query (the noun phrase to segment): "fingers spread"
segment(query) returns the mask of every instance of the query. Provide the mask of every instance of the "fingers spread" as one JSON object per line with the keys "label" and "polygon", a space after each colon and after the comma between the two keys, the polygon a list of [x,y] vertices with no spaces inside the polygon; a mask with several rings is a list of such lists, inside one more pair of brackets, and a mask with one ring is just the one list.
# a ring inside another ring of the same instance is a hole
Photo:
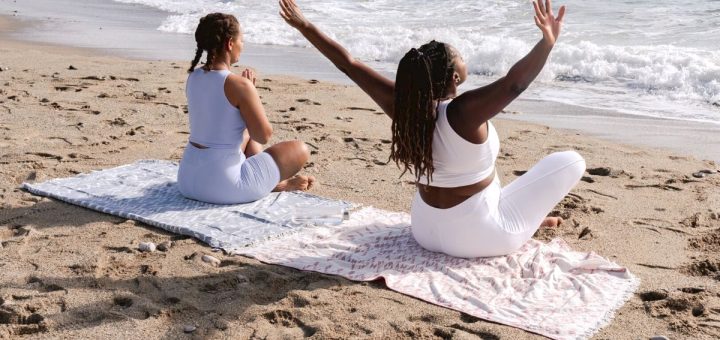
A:
{"label": "fingers spread", "polygon": [[544,18],[544,15],[540,8],[538,3],[537,1],[533,1],[533,5],[535,10],[536,16],[538,18]]}
{"label": "fingers spread", "polygon": [[544,15],[545,15],[545,11],[546,12],[544,4],[542,0],[539,0],[535,1],[537,4],[541,13]]}
{"label": "fingers spread", "polygon": [[551,0],[546,0],[545,7],[546,13],[549,15],[553,15],[553,12],[551,4]]}
{"label": "fingers spread", "polygon": [[561,6],[559,10],[559,13],[557,19],[558,22],[562,22],[562,21],[564,17],[566,8],[565,6]]}
{"label": "fingers spread", "polygon": [[544,26],[540,20],[537,16],[534,16],[534,19],[537,26],[541,28]]}

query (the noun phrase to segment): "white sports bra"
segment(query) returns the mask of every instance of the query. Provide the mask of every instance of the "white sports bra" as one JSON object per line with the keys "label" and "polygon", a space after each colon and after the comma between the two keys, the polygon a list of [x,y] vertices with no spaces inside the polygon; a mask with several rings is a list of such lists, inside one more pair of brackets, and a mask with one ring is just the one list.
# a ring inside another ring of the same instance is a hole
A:
{"label": "white sports bra", "polygon": [[241,115],[239,110],[230,103],[225,94],[224,85],[227,78],[231,73],[229,70],[207,71],[197,67],[188,77],[186,88],[190,126],[190,141],[210,148],[221,149],[237,148],[241,145],[246,124]]}
{"label": "white sports bra", "polygon": [[[499,139],[496,131],[491,122],[487,120],[488,138],[484,143],[480,144],[471,143],[460,136],[453,130],[447,119],[447,107],[451,101],[445,101],[438,104],[436,124],[432,145],[432,151],[434,171],[428,185],[438,187],[457,187],[469,185],[482,181],[493,173],[495,166],[495,161],[499,152]],[[428,183],[426,176],[421,176],[419,183],[424,184]]]}

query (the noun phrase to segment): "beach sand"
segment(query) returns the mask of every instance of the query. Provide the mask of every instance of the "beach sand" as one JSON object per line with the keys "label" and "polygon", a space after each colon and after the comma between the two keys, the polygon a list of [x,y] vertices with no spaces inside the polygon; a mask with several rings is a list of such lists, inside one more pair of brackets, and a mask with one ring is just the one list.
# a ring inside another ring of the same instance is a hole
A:
{"label": "beach sand", "polygon": [[[248,258],[224,255],[193,239],[168,233],[143,224],[29,194],[17,188],[23,182],[37,182],[126,164],[141,159],[180,160],[188,135],[184,84],[189,61],[142,61],[96,55],[92,51],[0,40],[0,242],[0,337],[77,338],[300,338],[356,338],[533,339],[542,337],[517,329],[488,322],[391,291],[381,282],[358,283],[337,277],[264,264]],[[553,211],[567,220],[560,228],[542,230],[535,236],[543,241],[562,236],[575,250],[595,252],[627,267],[643,281],[637,293],[619,310],[612,322],[594,337],[601,339],[641,339],[660,334],[672,339],[708,339],[720,337],[720,174],[716,163],[673,151],[628,145],[509,118],[532,113],[530,104],[520,113],[503,113],[494,120],[502,143],[497,165],[503,183],[508,183],[551,151],[576,150],[587,160],[588,174]],[[265,76],[260,69],[257,86],[275,130],[272,143],[293,138],[307,142],[312,152],[311,161],[302,172],[319,180],[312,193],[407,213],[414,190],[411,176],[400,177],[401,171],[389,161],[390,121],[358,87],[283,76]],[[168,252],[140,253],[139,242],[175,242]],[[198,254],[210,254],[224,261],[222,266],[212,267],[199,260]],[[712,172],[699,179],[691,176],[702,169]],[[197,327],[191,334],[183,333],[188,324]]]}

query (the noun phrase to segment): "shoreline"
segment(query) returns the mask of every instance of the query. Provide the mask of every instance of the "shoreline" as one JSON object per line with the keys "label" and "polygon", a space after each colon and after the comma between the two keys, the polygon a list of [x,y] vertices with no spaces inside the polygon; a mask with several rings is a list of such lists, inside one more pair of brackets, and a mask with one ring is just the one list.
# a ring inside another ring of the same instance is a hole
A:
{"label": "shoreline", "polygon": [[[625,144],[658,148],[720,163],[720,124],[706,123],[629,114],[603,109],[590,108],[556,102],[518,98],[506,108],[505,112],[520,112],[520,114],[499,114],[497,118],[526,121],[585,134]],[[170,61],[188,65],[193,49],[190,35],[164,33],[157,31],[147,34],[149,46],[155,46],[141,53],[129,53],[125,50],[94,47],[78,47],[59,42],[35,41],[29,38],[28,30],[39,25],[36,19],[22,19],[6,15],[0,15],[0,36],[4,39],[24,44],[80,51],[85,54],[151,61]],[[261,76],[279,76],[288,75],[309,80],[314,79],[342,85],[355,85],[314,49],[290,48],[247,44],[246,51],[241,57],[240,63],[255,68]],[[162,58],[167,55],[180,55],[184,53],[188,55],[188,61],[181,58]],[[296,61],[289,63],[287,59],[287,53],[292,53]],[[147,24],[151,29],[155,25]]]}

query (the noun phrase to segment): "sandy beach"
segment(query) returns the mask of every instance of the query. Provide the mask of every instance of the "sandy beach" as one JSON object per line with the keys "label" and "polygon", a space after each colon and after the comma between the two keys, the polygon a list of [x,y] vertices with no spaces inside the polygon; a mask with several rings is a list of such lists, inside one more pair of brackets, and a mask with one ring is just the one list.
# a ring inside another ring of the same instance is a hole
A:
{"label": "sandy beach", "polygon": [[[193,238],[174,235],[146,225],[34,195],[19,189],[21,182],[38,182],[122,165],[142,159],[179,160],[189,137],[184,87],[189,61],[144,61],[101,55],[92,51],[0,39],[0,244],[0,338],[186,338],[273,339],[311,337],[319,339],[357,338],[534,339],[543,337],[510,327],[495,324],[393,292],[381,282],[360,283],[333,276],[305,272],[217,252]],[[571,131],[518,120],[517,116],[532,116],[534,106],[525,102],[494,119],[502,143],[497,166],[503,183],[508,183],[552,151],[576,150],[587,160],[588,174],[552,213],[564,217],[566,223],[555,229],[542,229],[535,237],[543,241],[562,236],[575,250],[595,252],[627,267],[643,281],[637,292],[617,313],[612,322],[594,337],[598,339],[646,339],[657,334],[673,339],[712,339],[720,337],[720,175],[714,154],[720,149],[713,139],[679,149],[657,143],[650,147],[594,137],[568,125]],[[401,171],[389,161],[390,121],[358,87],[286,76],[266,75],[259,69],[258,88],[275,131],[271,143],[291,139],[306,141],[313,154],[303,173],[314,175],[319,183],[311,193],[407,213],[415,188],[410,176],[399,177]],[[174,241],[167,252],[141,253],[138,243]],[[199,260],[203,253],[222,259],[223,266],[213,267]],[[0,30],[7,31],[16,23],[2,19]],[[188,335],[183,330],[188,324],[198,328]],[[661,141],[662,130],[649,134]],[[670,123],[649,123],[650,129]],[[687,148],[706,149],[700,155]],[[238,273],[249,279],[240,283]]]}

